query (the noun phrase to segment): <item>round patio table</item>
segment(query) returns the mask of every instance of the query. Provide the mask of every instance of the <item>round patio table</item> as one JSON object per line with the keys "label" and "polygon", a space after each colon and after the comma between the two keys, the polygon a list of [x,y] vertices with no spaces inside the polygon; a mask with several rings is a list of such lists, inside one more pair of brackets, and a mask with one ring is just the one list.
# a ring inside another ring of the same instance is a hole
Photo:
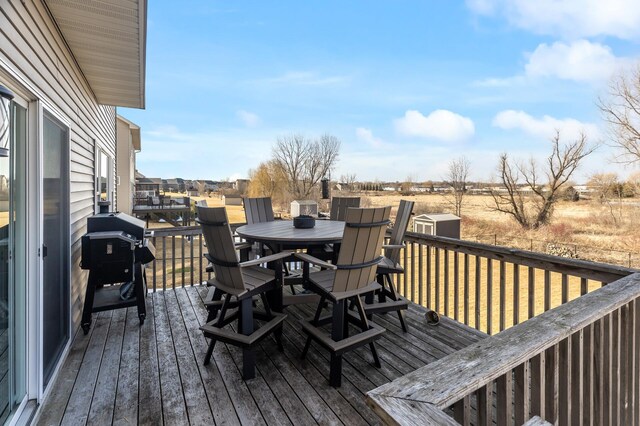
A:
{"label": "round patio table", "polygon": [[[244,225],[236,229],[236,234],[250,242],[256,242],[264,244],[270,248],[275,254],[285,250],[291,250],[322,246],[326,244],[339,244],[343,238],[345,222],[325,220],[317,220],[314,228],[303,229],[293,227],[293,221],[284,220]],[[275,311],[282,311],[283,307],[291,304],[316,302],[319,298],[314,294],[299,294],[285,297],[282,291],[278,291],[274,298],[270,302]],[[300,277],[289,277],[286,284],[299,284]]]}
{"label": "round patio table", "polygon": [[249,241],[262,243],[268,246],[275,252],[280,252],[285,247],[294,249],[297,248],[305,248],[327,244],[340,243],[343,237],[345,223],[341,221],[317,220],[314,228],[304,229],[295,228],[292,221],[288,221],[282,220],[252,224],[239,227],[236,231],[237,235]]}

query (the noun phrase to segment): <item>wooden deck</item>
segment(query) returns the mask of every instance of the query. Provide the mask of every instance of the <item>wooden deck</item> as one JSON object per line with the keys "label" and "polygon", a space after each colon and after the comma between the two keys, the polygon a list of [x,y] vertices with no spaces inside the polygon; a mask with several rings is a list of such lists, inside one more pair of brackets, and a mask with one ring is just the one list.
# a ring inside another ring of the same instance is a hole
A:
{"label": "wooden deck", "polygon": [[344,356],[342,388],[334,389],[328,385],[329,364],[327,352],[313,344],[305,362],[298,359],[305,340],[298,319],[312,315],[313,306],[298,305],[287,308],[288,316],[284,331],[284,353],[278,352],[274,341],[268,338],[258,349],[256,378],[246,382],[240,378],[241,351],[232,346],[217,344],[213,362],[207,367],[202,365],[207,342],[198,328],[207,317],[201,298],[206,287],[197,286],[150,294],[147,301],[148,314],[146,323],[140,328],[135,308],[95,314],[90,334],[77,333],[70,353],[37,420],[37,425],[132,424],[158,425],[245,424],[379,424],[380,420],[365,403],[365,393],[370,390],[482,339],[484,334],[447,318],[436,326],[425,325],[424,309],[412,304],[407,316],[410,333],[402,333],[396,314],[376,316],[376,322],[388,330],[377,343],[383,366],[377,370],[371,363],[371,355],[366,346]]}

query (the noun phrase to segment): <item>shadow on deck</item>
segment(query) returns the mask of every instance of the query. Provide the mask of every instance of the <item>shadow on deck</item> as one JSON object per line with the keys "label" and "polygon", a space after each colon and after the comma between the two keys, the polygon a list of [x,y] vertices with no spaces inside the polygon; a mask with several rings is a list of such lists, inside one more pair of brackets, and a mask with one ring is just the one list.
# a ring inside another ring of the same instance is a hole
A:
{"label": "shadow on deck", "polygon": [[314,344],[305,361],[298,359],[305,340],[298,319],[312,315],[313,306],[298,305],[287,308],[288,316],[284,330],[284,353],[279,353],[273,339],[268,339],[258,348],[256,378],[246,382],[241,379],[241,351],[235,347],[219,343],[214,352],[214,362],[205,367],[201,364],[208,344],[198,328],[207,317],[201,298],[207,287],[197,286],[150,294],[147,300],[148,318],[140,328],[135,308],[98,313],[88,336],[77,333],[70,352],[36,423],[40,425],[75,424],[239,424],[380,424],[380,419],[365,403],[366,392],[482,339],[486,335],[446,317],[436,326],[426,325],[423,308],[412,304],[407,314],[409,332],[404,334],[394,313],[375,317],[375,321],[388,331],[377,342],[383,368],[377,370],[371,363],[371,354],[365,346],[344,356],[342,388],[334,389],[328,385],[329,366],[328,353]]}

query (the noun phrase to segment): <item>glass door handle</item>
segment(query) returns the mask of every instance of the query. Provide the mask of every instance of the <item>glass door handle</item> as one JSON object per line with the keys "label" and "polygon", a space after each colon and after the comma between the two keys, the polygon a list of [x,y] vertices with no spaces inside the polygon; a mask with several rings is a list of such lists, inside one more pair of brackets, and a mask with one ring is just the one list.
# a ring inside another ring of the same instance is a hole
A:
{"label": "glass door handle", "polygon": [[48,248],[47,246],[43,244],[42,249],[42,256],[43,258],[47,257],[48,253]]}

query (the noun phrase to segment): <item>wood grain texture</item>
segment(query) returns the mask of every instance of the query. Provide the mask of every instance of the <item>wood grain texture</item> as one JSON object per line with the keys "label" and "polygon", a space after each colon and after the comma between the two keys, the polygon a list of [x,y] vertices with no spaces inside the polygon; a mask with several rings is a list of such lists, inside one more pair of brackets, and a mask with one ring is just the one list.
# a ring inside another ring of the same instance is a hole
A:
{"label": "wood grain texture", "polygon": [[[640,274],[633,274],[577,299],[457,352],[371,391],[370,395],[381,395],[387,398],[395,398],[405,403],[426,403],[442,409],[449,407],[463,397],[508,373],[538,354],[543,354],[539,359],[547,364],[540,368],[540,379],[544,378],[543,383],[531,384],[531,393],[537,392],[538,385],[542,396],[541,401],[545,406],[540,408],[542,418],[555,420],[557,412],[559,342],[603,317],[611,316],[620,308],[640,296]],[[611,340],[611,324],[605,328],[604,338],[605,354],[609,354],[605,359],[605,405],[610,402],[608,387],[617,386],[618,381],[611,383],[612,372],[610,359],[613,355]],[[395,411],[392,415],[401,414]]]}
{"label": "wood grain texture", "polygon": [[[403,333],[396,316],[381,316],[381,323],[388,331],[376,342],[384,367],[378,370],[371,363],[371,354],[368,347],[359,348],[344,355],[342,387],[335,389],[328,385],[329,369],[328,352],[313,345],[304,361],[298,358],[306,338],[298,322],[312,314],[313,306],[298,305],[287,307],[288,318],[283,331],[284,352],[280,354],[272,338],[265,339],[256,350],[257,378],[245,382],[241,377],[242,351],[222,343],[216,345],[211,363],[205,367],[202,363],[208,343],[199,328],[207,319],[203,301],[208,289],[204,286],[197,285],[157,293],[147,299],[148,316],[143,326],[139,326],[135,308],[113,312],[118,315],[112,319],[110,313],[100,313],[89,335],[77,334],[71,350],[74,356],[68,361],[69,373],[62,376],[64,383],[54,382],[55,399],[45,401],[35,425],[86,424],[90,408],[110,400],[114,424],[189,424],[248,425],[279,424],[329,424],[378,425],[383,422],[366,403],[366,392],[469,345],[487,336],[444,316],[437,327],[428,327],[424,318],[425,309],[412,304],[406,312],[406,319],[412,325],[407,333]],[[121,348],[109,348],[107,342],[119,342],[120,330],[123,334]],[[113,366],[118,366],[111,380],[100,380]],[[474,412],[471,405],[466,411]]]}

